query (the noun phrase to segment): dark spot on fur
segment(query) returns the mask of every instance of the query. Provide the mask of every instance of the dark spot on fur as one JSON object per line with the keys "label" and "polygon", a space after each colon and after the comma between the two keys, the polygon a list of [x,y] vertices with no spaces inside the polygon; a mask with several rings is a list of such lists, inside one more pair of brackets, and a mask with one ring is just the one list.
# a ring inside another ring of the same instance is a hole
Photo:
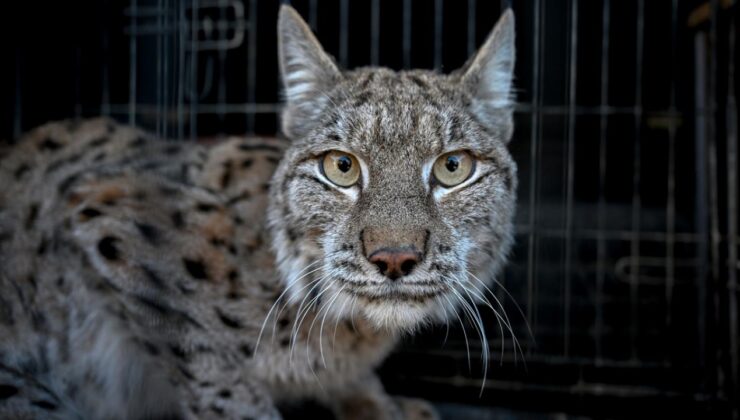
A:
{"label": "dark spot on fur", "polygon": [[45,254],[48,248],[48,242],[47,238],[42,238],[36,250],[36,254],[40,256]]}
{"label": "dark spot on fur", "polygon": [[107,154],[106,152],[99,152],[92,158],[93,162],[99,162],[106,158]]}
{"label": "dark spot on fur", "polygon": [[97,217],[103,214],[102,212],[94,208],[90,207],[86,207],[80,211],[80,214],[84,216],[87,220]]}
{"label": "dark spot on fur", "polygon": [[251,159],[244,159],[241,163],[241,167],[244,169],[250,168],[252,166],[253,162],[253,160]]}
{"label": "dark spot on fur", "polygon": [[157,356],[161,353],[159,348],[154,344],[148,341],[142,341],[142,344],[147,353],[153,356]]}
{"label": "dark spot on fur", "polygon": [[503,174],[503,178],[505,187],[507,191],[511,192],[513,188],[513,179],[511,173],[508,171],[504,171]]}
{"label": "dark spot on fur", "polygon": [[153,245],[157,245],[160,240],[160,233],[159,229],[152,225],[145,223],[136,222],[135,224],[138,230],[144,239],[148,242]]}
{"label": "dark spot on fur", "polygon": [[120,252],[117,247],[116,244],[120,239],[110,236],[106,236],[101,239],[97,244],[98,252],[106,259],[111,261],[118,260],[120,256]]}
{"label": "dark spot on fur", "polygon": [[365,90],[357,94],[354,98],[354,100],[352,105],[355,107],[360,107],[366,103],[371,99],[371,94],[369,91]]}
{"label": "dark spot on fur", "polygon": [[54,151],[59,149],[63,146],[62,145],[56,141],[50,138],[47,138],[39,144],[39,149],[41,150],[45,150]]}
{"label": "dark spot on fur", "polygon": [[169,316],[173,314],[173,309],[162,303],[150,298],[142,296],[135,296],[136,300],[144,306],[157,313],[163,316]]}
{"label": "dark spot on fur", "polygon": [[328,133],[327,137],[329,140],[334,141],[340,141],[341,139],[341,138],[337,133],[333,133],[333,132],[329,134]]}
{"label": "dark spot on fur", "polygon": [[58,189],[58,193],[62,194],[66,193],[75,181],[76,182],[78,178],[79,180],[80,175],[78,172],[67,177],[59,184]]}
{"label": "dark spot on fur", "polygon": [[351,261],[347,260],[344,260],[339,263],[339,266],[343,268],[352,271],[356,271],[354,272],[360,271],[360,267],[355,263]]}
{"label": "dark spot on fur", "polygon": [[173,224],[175,228],[180,229],[184,227],[184,218],[182,212],[178,211],[176,211],[172,213],[171,218]]}
{"label": "dark spot on fur", "polygon": [[416,75],[409,75],[408,78],[410,81],[419,87],[423,89],[427,89],[429,86],[426,81],[421,78],[420,76]]}
{"label": "dark spot on fur", "polygon": [[234,329],[239,329],[243,327],[240,321],[222,312],[219,308],[215,308],[216,312],[220,320],[226,327]]}
{"label": "dark spot on fur", "polygon": [[254,349],[253,348],[250,344],[244,343],[239,346],[239,351],[240,349],[241,353],[247,357],[252,357],[254,353]]}
{"label": "dark spot on fur", "polygon": [[165,282],[152,268],[145,265],[141,265],[141,269],[144,273],[147,280],[154,286],[159,289],[165,289]]}
{"label": "dark spot on fur", "polygon": [[[35,310],[31,312],[31,324],[34,331],[45,332],[48,328],[48,320],[46,316],[42,313]],[[35,284],[35,279],[33,281]]]}
{"label": "dark spot on fur", "polygon": [[231,398],[232,394],[233,393],[229,390],[227,389],[223,389],[218,392],[218,396],[222,398],[227,399]]}
{"label": "dark spot on fur", "polygon": [[263,192],[269,192],[270,188],[270,183],[263,183],[261,187]]}
{"label": "dark spot on fur", "polygon": [[186,270],[190,276],[196,279],[201,280],[207,279],[207,275],[206,268],[202,261],[195,260],[187,258],[183,258],[183,263]]}
{"label": "dark spot on fur", "polygon": [[238,273],[236,270],[232,269],[233,270],[230,270],[227,276],[228,280],[231,282],[235,282],[238,278]]}
{"label": "dark spot on fur", "polygon": [[288,347],[288,346],[290,343],[290,339],[286,337],[286,338],[281,339],[280,344],[281,347]]}
{"label": "dark spot on fur", "polygon": [[290,324],[290,320],[287,318],[281,318],[280,320],[279,318],[278,324],[281,328],[285,328],[286,327]]}
{"label": "dark spot on fur", "polygon": [[244,191],[239,194],[238,195],[227,200],[227,205],[231,206],[239,202],[240,201],[247,200],[251,198],[251,195],[249,191]]}
{"label": "dark spot on fur", "polygon": [[195,380],[195,376],[186,368],[185,367],[178,364],[177,368],[182,374],[185,378],[191,381]]}
{"label": "dark spot on fur", "polygon": [[31,405],[47,410],[52,411],[57,409],[57,405],[51,402],[43,400],[36,400],[38,401],[33,401],[32,400]]}
{"label": "dark spot on fur", "polygon": [[438,245],[438,249],[439,253],[443,254],[447,253],[451,251],[451,247],[443,244],[439,244],[441,245]]}
{"label": "dark spot on fur", "polygon": [[280,158],[273,156],[267,156],[266,159],[269,162],[275,165],[276,165],[280,162]]}
{"label": "dark spot on fur", "polygon": [[227,200],[226,203],[227,205],[232,206],[237,203],[241,201],[248,200],[253,196],[248,192],[250,191],[243,191],[238,195]]}
{"label": "dark spot on fur", "polygon": [[216,210],[216,206],[212,204],[206,203],[198,203],[196,207],[198,211],[203,212],[211,212],[215,210]]}
{"label": "dark spot on fur", "polygon": [[171,344],[168,346],[170,351],[173,355],[179,359],[184,360],[187,358],[187,354],[183,348],[176,344]]}
{"label": "dark spot on fur", "polygon": [[25,163],[19,165],[14,172],[14,177],[17,181],[18,180],[31,169],[29,165]]}
{"label": "dark spot on fur", "polygon": [[224,167],[224,171],[221,176],[220,180],[220,184],[221,188],[227,188],[231,182],[232,178],[232,170],[230,165]]}
{"label": "dark spot on fur", "polygon": [[224,414],[224,409],[213,404],[210,407],[211,410],[215,413],[220,416]]}
{"label": "dark spot on fur", "polygon": [[94,148],[99,147],[107,143],[110,139],[110,138],[106,136],[102,136],[91,141],[89,145],[89,146]]}
{"label": "dark spot on fur", "polygon": [[25,229],[29,229],[33,228],[34,225],[38,216],[39,207],[38,203],[35,203],[30,206],[29,207],[28,214],[25,223]]}

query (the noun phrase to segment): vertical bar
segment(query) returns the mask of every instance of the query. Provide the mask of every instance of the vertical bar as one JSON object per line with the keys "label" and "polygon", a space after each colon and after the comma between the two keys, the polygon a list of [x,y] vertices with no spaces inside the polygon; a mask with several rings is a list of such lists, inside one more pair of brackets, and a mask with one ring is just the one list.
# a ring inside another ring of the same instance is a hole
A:
{"label": "vertical bar", "polygon": [[738,326],[738,284],[737,280],[738,260],[738,244],[737,240],[738,228],[738,182],[737,117],[738,113],[735,91],[735,43],[736,37],[734,16],[732,21],[729,25],[728,54],[728,84],[727,89],[728,95],[725,113],[727,140],[727,161],[728,177],[727,182],[728,210],[727,214],[728,238],[728,319],[730,347],[729,352],[731,356],[730,365],[732,386],[730,395],[734,395],[733,415],[735,419],[740,418],[740,408],[738,400],[740,373],[740,351],[738,340],[740,333]]}
{"label": "vertical bar", "polygon": [[672,322],[672,303],[675,280],[675,263],[674,259],[675,237],[675,140],[676,126],[675,121],[677,117],[675,93],[676,87],[675,69],[677,68],[676,62],[677,32],[677,11],[678,7],[677,0],[672,0],[671,23],[671,53],[670,57],[671,79],[669,101],[668,152],[668,169],[666,223],[666,281],[665,288],[666,310],[665,319],[666,327],[670,329]]}
{"label": "vertical bar", "polygon": [[157,8],[159,12],[157,13],[156,42],[157,59],[156,62],[156,131],[157,137],[161,138],[162,130],[161,123],[162,121],[163,109],[163,44],[164,31],[163,24],[163,0],[157,0]]}
{"label": "vertical bar", "polygon": [[567,180],[565,234],[565,253],[564,304],[564,357],[569,357],[570,335],[571,292],[572,258],[573,201],[575,162],[574,150],[575,132],[576,102],[577,76],[577,60],[578,0],[574,0],[571,4],[571,28],[569,54],[569,91],[568,95],[569,101],[567,151]]}
{"label": "vertical bar", "polygon": [[318,32],[317,23],[317,0],[310,0],[309,5],[309,25],[312,30],[314,33]]}
{"label": "vertical bar", "polygon": [[411,0],[403,0],[403,39],[402,43],[403,55],[403,67],[408,70],[411,66],[411,41],[412,13]]}
{"label": "vertical bar", "polygon": [[[535,0],[534,9],[534,27],[535,33],[533,39],[533,66],[532,107],[530,141],[530,163],[531,167],[530,180],[528,234],[527,267],[527,289],[528,293],[527,312],[527,321],[532,327],[533,335],[537,335],[537,289],[536,280],[538,241],[536,216],[538,204],[539,149],[540,145],[539,137],[541,133],[540,127],[542,98],[540,93],[541,79],[541,69],[544,56],[544,24],[541,18],[541,10],[542,4],[541,0]],[[530,347],[527,351],[531,353],[532,349]]]}
{"label": "vertical bar", "polygon": [[164,19],[163,38],[163,51],[164,53],[160,59],[163,61],[163,94],[163,110],[164,112],[162,116],[163,121],[162,126],[162,137],[166,139],[168,136],[169,114],[169,85],[171,82],[169,75],[170,49],[170,13],[169,0],[164,0],[164,6],[163,15]]}
{"label": "vertical bar", "polygon": [[435,11],[435,18],[434,22],[435,26],[434,41],[434,67],[437,71],[442,69],[442,53],[443,9],[443,0],[435,0],[434,13]]}
{"label": "vertical bar", "polygon": [[[226,50],[223,48],[218,48],[218,58],[219,74],[217,92],[217,114],[219,118],[220,129],[220,133],[223,134],[225,111],[226,94],[225,71],[225,66]],[[226,39],[227,32],[226,23],[226,17],[224,12],[226,5],[225,3],[219,3],[219,23],[223,24],[219,27],[219,39]]]}
{"label": "vertical bar", "polygon": [[[706,46],[707,38],[704,32],[698,31],[694,38],[695,64],[694,72],[695,76],[695,141],[694,145],[695,151],[696,178],[695,183],[695,216],[696,230],[698,239],[697,243],[698,271],[696,280],[699,336],[699,366],[704,365],[707,360],[707,296],[709,256],[708,238],[709,234],[708,220],[707,163],[707,143],[706,138],[707,132],[706,109],[707,99],[706,95],[707,79],[706,69],[707,57]],[[708,381],[709,374],[705,373],[702,377],[705,386]]]}
{"label": "vertical bar", "polygon": [[177,135],[178,140],[184,139],[184,84],[186,80],[185,75],[185,52],[187,32],[188,29],[186,17],[186,8],[185,1],[178,1],[176,4],[178,5],[177,32],[179,36],[177,44],[178,44],[177,87],[177,124],[178,128]]}
{"label": "vertical bar", "polygon": [[630,346],[632,359],[636,358],[637,336],[636,327],[639,323],[638,301],[639,285],[639,272],[641,264],[640,232],[641,228],[641,146],[642,112],[642,82],[644,35],[644,0],[638,0],[637,6],[636,51],[635,89],[634,93],[635,99],[634,124],[635,135],[633,147],[634,163],[632,183],[633,190],[632,195],[632,235],[630,243],[631,264],[630,271],[630,323],[633,327],[630,332]]}
{"label": "vertical bar", "polygon": [[380,32],[380,0],[372,0],[371,7],[371,57],[370,61],[373,66],[377,66],[379,63]]}
{"label": "vertical bar", "polygon": [[[709,37],[709,68],[707,82],[707,103],[704,109],[707,126],[707,153],[709,205],[709,229],[711,269],[711,281],[713,292],[713,314],[712,325],[717,325],[721,322],[719,312],[723,301],[720,268],[720,256],[719,252],[721,237],[719,225],[718,169],[717,160],[716,130],[717,102],[716,98],[718,94],[716,80],[718,74],[717,55],[718,0],[710,0],[711,14]],[[721,390],[727,386],[727,381],[731,380],[725,372],[726,366],[720,351],[714,351],[714,362],[717,369],[717,384]]]}
{"label": "vertical bar", "polygon": [[190,139],[194,141],[197,134],[197,119],[198,115],[197,110],[199,98],[198,95],[198,50],[199,46],[198,39],[199,14],[198,9],[198,0],[191,0],[192,13],[191,20],[191,46],[190,69],[191,78],[190,95]]}
{"label": "vertical bar", "polygon": [[14,140],[18,139],[22,132],[22,93],[21,60],[21,56],[20,47],[16,47],[15,54],[15,101],[14,114],[13,137]]}
{"label": "vertical bar", "polygon": [[346,68],[348,64],[348,28],[349,0],[341,0],[340,5],[340,32],[339,59],[342,66]]}
{"label": "vertical bar", "polygon": [[602,19],[601,72],[599,124],[599,176],[598,183],[599,189],[597,209],[597,238],[596,291],[597,321],[596,332],[599,351],[597,358],[601,357],[601,340],[603,332],[603,294],[605,278],[605,260],[606,256],[604,232],[606,199],[605,194],[605,182],[607,167],[607,145],[608,113],[609,99],[608,94],[610,34],[610,0],[604,0]]}
{"label": "vertical bar", "polygon": [[[257,0],[250,0],[249,12],[248,53],[247,103],[252,104],[256,103],[257,57]],[[247,115],[247,132],[251,134],[255,133],[255,113],[250,111]]]}
{"label": "vertical bar", "polygon": [[[109,42],[108,23],[107,14],[102,26],[101,42],[103,59],[102,57],[101,92],[101,114],[104,116],[110,116],[110,92],[109,69]],[[108,0],[103,1],[103,7],[104,13],[107,13],[109,5]]]}
{"label": "vertical bar", "polygon": [[476,47],[476,22],[475,18],[476,8],[476,0],[468,0],[467,3],[468,10],[467,11],[467,54],[469,58],[474,54]]}
{"label": "vertical bar", "polygon": [[136,125],[137,80],[137,53],[138,21],[137,0],[131,0],[131,32],[129,44],[130,63],[129,64],[129,112],[128,120],[130,125]]}

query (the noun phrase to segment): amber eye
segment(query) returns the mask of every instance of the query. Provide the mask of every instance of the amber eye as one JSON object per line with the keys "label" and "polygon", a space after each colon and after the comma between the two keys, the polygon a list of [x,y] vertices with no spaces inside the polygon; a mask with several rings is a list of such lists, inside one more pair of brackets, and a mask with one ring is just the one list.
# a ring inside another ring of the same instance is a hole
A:
{"label": "amber eye", "polygon": [[322,163],[322,170],[326,177],[332,182],[339,186],[346,187],[352,186],[359,180],[360,172],[360,166],[358,160],[352,155],[348,153],[340,151],[330,151],[324,156]]}
{"label": "amber eye", "polygon": [[467,180],[473,171],[475,162],[473,158],[468,152],[462,151],[455,151],[440,156],[435,162],[433,168],[433,174],[436,180],[445,187],[453,187]]}

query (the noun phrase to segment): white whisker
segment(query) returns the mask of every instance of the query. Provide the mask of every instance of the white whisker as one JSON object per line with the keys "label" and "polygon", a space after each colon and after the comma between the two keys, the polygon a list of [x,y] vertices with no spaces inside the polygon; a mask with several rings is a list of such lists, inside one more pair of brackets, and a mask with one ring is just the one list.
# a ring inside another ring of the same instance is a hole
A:
{"label": "white whisker", "polygon": [[[260,344],[261,338],[267,323],[273,310],[277,307],[280,301],[293,285],[298,283],[299,280],[306,276],[302,276],[292,283],[286,286],[284,291],[278,296],[265,317],[261,327],[255,347],[254,354],[256,354]],[[304,268],[301,272],[302,272],[314,265],[320,261],[315,261]],[[275,319],[279,318],[279,312]],[[310,273],[309,274],[313,273],[315,270]]]}

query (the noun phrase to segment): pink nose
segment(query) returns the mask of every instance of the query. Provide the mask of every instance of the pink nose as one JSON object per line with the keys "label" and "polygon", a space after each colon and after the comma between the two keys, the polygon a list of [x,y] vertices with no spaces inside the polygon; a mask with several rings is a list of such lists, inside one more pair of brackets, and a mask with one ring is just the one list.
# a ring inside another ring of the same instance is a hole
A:
{"label": "pink nose", "polygon": [[391,280],[395,280],[399,278],[410,274],[421,259],[420,253],[407,248],[382,248],[372,253],[368,258],[370,262],[377,266],[381,274],[382,274]]}

